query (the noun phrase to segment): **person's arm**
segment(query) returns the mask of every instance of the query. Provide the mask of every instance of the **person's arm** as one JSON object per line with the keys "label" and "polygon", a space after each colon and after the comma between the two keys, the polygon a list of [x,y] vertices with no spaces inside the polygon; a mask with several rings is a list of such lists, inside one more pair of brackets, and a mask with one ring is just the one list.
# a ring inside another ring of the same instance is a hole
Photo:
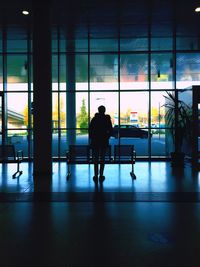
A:
{"label": "person's arm", "polygon": [[113,128],[110,115],[107,115],[108,121],[108,133],[109,137],[111,137],[113,133]]}
{"label": "person's arm", "polygon": [[93,138],[94,130],[94,119],[93,117],[89,125],[89,139]]}
{"label": "person's arm", "polygon": [[89,125],[88,131],[89,139],[91,139],[92,127],[92,119]]}
{"label": "person's arm", "polygon": [[110,118],[110,138],[113,134],[113,128],[112,123]]}

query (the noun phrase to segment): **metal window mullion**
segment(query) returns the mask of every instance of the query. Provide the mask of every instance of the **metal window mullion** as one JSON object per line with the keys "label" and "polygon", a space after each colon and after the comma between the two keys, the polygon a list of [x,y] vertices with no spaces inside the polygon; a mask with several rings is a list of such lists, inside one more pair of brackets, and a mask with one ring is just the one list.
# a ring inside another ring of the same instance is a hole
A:
{"label": "metal window mullion", "polygon": [[60,111],[61,113],[60,104],[61,104],[60,101],[60,29],[58,25],[57,30],[57,39],[58,55],[57,53],[58,59],[58,70],[57,68],[58,74],[57,80],[58,84],[58,157],[59,159],[61,155],[60,154],[61,138],[61,126],[60,119],[61,121]]}
{"label": "metal window mullion", "polygon": [[88,21],[88,126],[89,128],[90,118],[90,25]]}
{"label": "metal window mullion", "polygon": [[178,148],[177,145],[177,140],[178,138],[176,129],[178,124],[178,93],[176,83],[176,29],[177,25],[176,16],[176,5],[174,2],[174,10],[173,31],[173,77],[174,83],[175,101],[175,134],[175,146],[174,148],[176,153]]}
{"label": "metal window mullion", "polygon": [[148,122],[149,130],[148,128],[149,133],[148,138],[148,157],[150,161],[151,159],[151,137],[150,139],[151,133],[151,40],[152,36],[151,32],[152,28],[152,11],[151,6],[152,8],[152,2],[150,1],[148,8],[149,15],[148,18],[148,69],[149,87],[149,91],[148,98],[149,96],[148,103],[149,107],[148,108]]}
{"label": "metal window mullion", "polygon": [[[119,21],[120,21],[120,17],[117,19],[119,19],[117,26],[118,36],[117,41],[118,39],[118,54],[117,52],[118,60],[118,120],[119,130],[120,132],[121,118],[121,110],[120,105],[121,107],[121,100],[120,102],[121,96],[121,92],[120,88],[121,90],[121,85],[120,80],[121,82],[120,76],[121,74],[120,69],[121,65],[120,62],[121,56],[120,52],[121,48],[120,45],[121,47],[120,38],[120,25]],[[119,133],[118,136],[118,140],[119,146],[121,141],[120,135]]]}
{"label": "metal window mullion", "polygon": [[32,115],[31,108],[31,73],[32,67],[31,62],[31,31],[30,24],[28,24],[27,31],[27,73],[28,91],[28,159],[32,159],[31,158],[32,149],[31,144],[32,131],[31,124],[31,119]]}
{"label": "metal window mullion", "polygon": [[7,88],[7,50],[7,30],[6,26],[5,21],[3,21],[2,38],[2,42],[3,56],[2,60],[3,66],[3,90],[2,107],[2,145],[4,145],[6,144],[7,136],[7,94],[6,96]]}

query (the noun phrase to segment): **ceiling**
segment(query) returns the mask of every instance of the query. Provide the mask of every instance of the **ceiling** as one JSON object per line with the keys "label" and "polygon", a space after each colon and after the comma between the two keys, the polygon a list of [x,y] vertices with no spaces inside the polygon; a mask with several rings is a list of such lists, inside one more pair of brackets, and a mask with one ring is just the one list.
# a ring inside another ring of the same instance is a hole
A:
{"label": "ceiling", "polygon": [[[106,36],[114,35],[118,34],[118,25],[128,34],[133,31],[137,34],[144,34],[149,29],[147,25],[151,25],[151,29],[155,35],[166,35],[171,34],[176,24],[176,32],[181,35],[182,33],[192,35],[200,35],[200,27],[198,26],[200,21],[200,14],[195,13],[194,10],[196,6],[200,5],[200,1],[194,0],[167,0],[92,0],[53,0],[49,1],[45,0],[42,1],[38,0],[5,0],[1,5],[0,12],[1,18],[1,23],[20,25],[25,25],[31,22],[32,18],[31,17],[33,6],[37,5],[44,8],[44,10],[51,5],[52,20],[52,24],[56,25],[60,25],[65,28],[74,24],[76,31],[82,34],[86,33],[89,26],[91,32],[95,33],[96,32],[101,33]],[[28,17],[21,14],[22,9],[26,9],[30,10],[30,16]]]}

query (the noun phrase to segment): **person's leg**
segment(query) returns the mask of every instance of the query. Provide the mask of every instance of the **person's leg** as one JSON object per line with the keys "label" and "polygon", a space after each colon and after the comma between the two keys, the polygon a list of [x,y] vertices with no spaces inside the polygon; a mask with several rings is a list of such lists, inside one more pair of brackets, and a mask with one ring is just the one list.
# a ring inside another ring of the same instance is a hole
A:
{"label": "person's leg", "polygon": [[98,177],[98,163],[94,163],[94,176],[97,177]]}
{"label": "person's leg", "polygon": [[105,160],[106,148],[101,148],[100,153],[100,177],[103,177],[104,170],[105,164]]}
{"label": "person's leg", "polygon": [[93,148],[92,153],[93,151],[93,155],[94,167],[94,177],[97,178],[98,176],[98,164],[99,154],[99,150],[95,148]]}
{"label": "person's leg", "polygon": [[100,166],[100,176],[103,176],[105,164],[103,163],[101,163]]}

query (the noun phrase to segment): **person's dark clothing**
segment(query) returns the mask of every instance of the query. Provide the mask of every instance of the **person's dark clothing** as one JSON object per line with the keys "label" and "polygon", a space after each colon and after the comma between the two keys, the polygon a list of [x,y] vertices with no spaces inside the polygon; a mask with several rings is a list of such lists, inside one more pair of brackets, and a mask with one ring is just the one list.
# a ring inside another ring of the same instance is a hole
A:
{"label": "person's dark clothing", "polygon": [[97,112],[91,121],[89,128],[89,134],[90,144],[92,148],[106,148],[109,144],[109,138],[111,137],[113,128],[112,127],[111,119],[109,115],[102,114]]}
{"label": "person's dark clothing", "polygon": [[[96,181],[99,173],[100,175],[100,179],[106,179],[103,175],[104,169],[104,165],[106,150],[109,144],[109,139],[112,134],[112,130],[113,130],[110,116],[103,113],[96,113],[91,122],[89,126],[89,134],[90,144],[92,148],[92,155],[94,162],[94,181]],[[100,170],[98,167],[98,163],[100,163]]]}

